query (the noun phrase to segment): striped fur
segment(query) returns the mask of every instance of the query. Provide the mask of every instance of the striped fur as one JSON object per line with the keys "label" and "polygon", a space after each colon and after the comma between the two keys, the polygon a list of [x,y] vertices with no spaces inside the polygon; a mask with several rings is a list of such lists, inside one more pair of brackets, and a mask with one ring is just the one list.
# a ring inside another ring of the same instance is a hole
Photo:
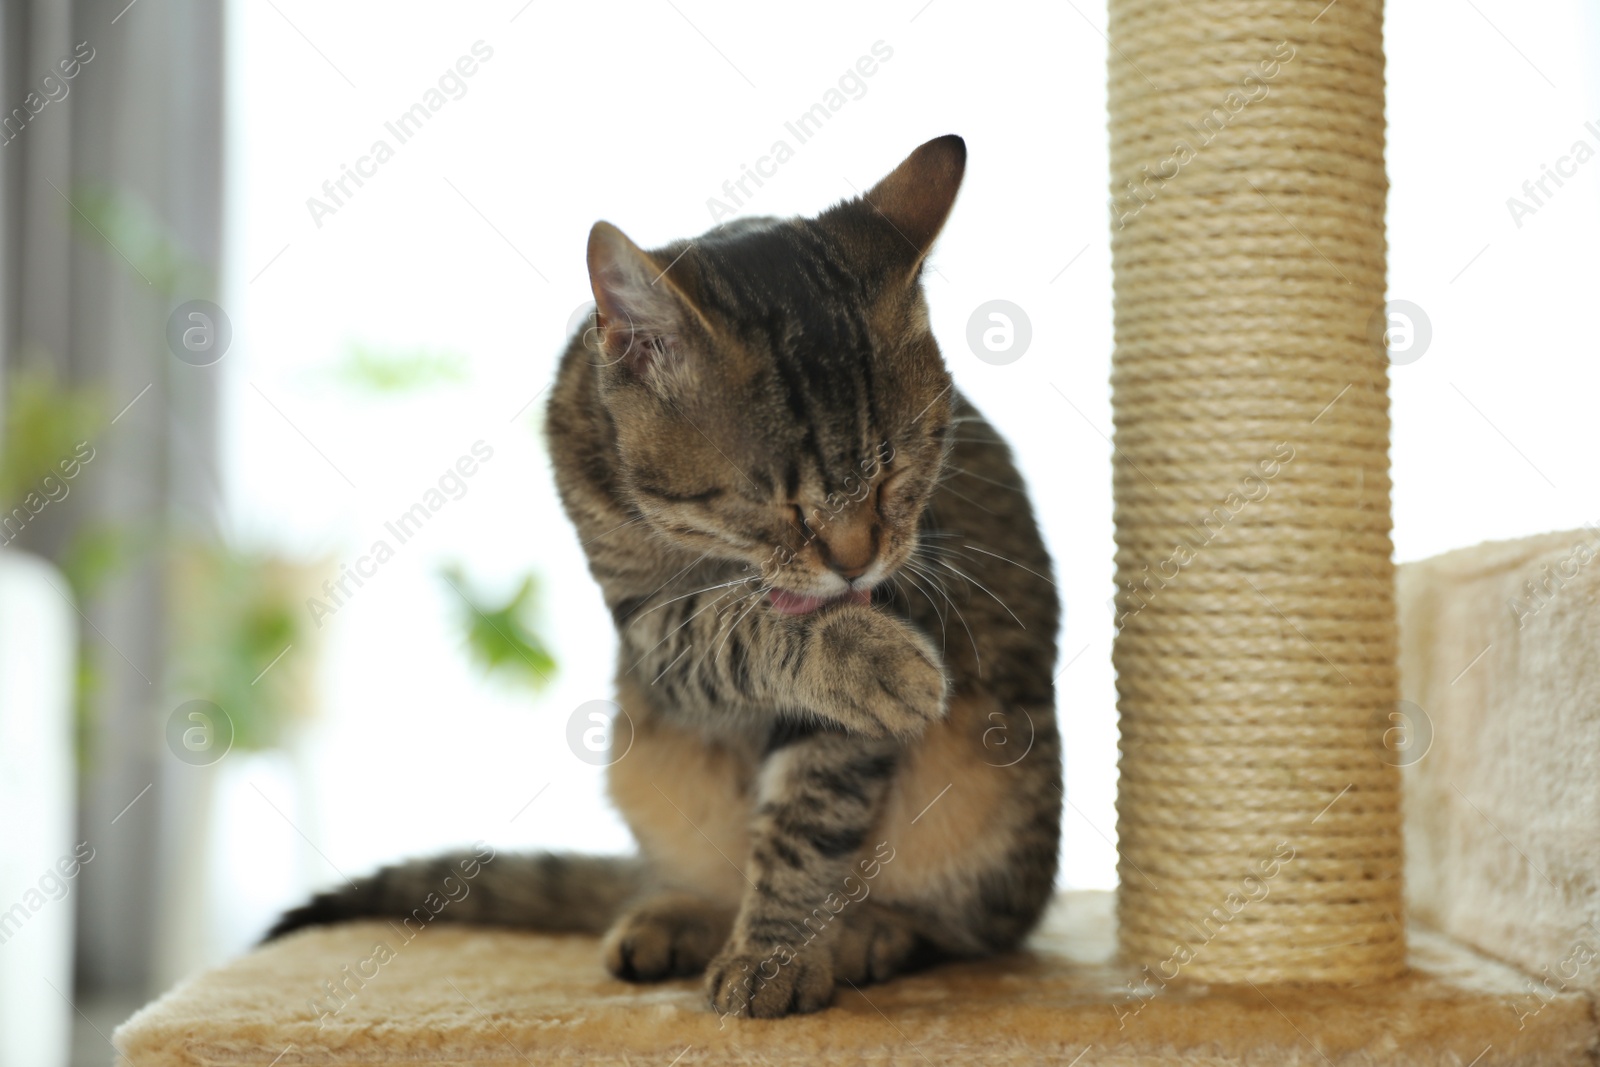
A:
{"label": "striped fur", "polygon": [[[825,1007],[837,981],[880,981],[927,961],[1014,948],[1036,922],[1054,884],[1062,793],[1053,683],[1059,608],[1047,554],[1007,445],[956,389],[931,334],[920,280],[925,258],[952,205],[966,160],[959,137],[927,143],[868,193],[811,219],[749,220],[647,253],[605,222],[595,225],[588,256],[601,323],[571,340],[549,403],[547,429],[557,484],[617,627],[619,716],[610,793],[640,840],[640,861],[565,861],[558,879],[533,860],[497,858],[503,877],[528,877],[528,886],[483,883],[480,904],[450,917],[559,929],[608,929],[604,962],[619,977],[640,981],[705,971],[711,1007],[723,1014],[773,1016]],[[394,911],[439,870],[426,861],[380,872],[369,886],[325,895],[286,917],[278,929]]]}
{"label": "striped fur", "polygon": [[410,932],[437,920],[532,928],[554,932],[602,933],[622,907],[646,885],[643,865],[635,858],[551,854],[499,856],[482,844],[477,849],[406,862],[316,896],[307,903],[286,913],[265,936],[269,940],[305,926],[335,923],[360,918],[384,918],[398,921]]}

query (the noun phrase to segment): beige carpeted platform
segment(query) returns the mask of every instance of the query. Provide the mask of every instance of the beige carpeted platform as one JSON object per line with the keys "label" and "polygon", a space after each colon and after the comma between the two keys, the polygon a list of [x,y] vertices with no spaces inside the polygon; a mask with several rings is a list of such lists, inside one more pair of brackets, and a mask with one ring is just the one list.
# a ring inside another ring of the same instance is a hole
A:
{"label": "beige carpeted platform", "polygon": [[[306,931],[182,985],[129,1020],[113,1039],[134,1067],[335,1064],[677,1064],[1077,1064],[1084,1067],[1182,1062],[1215,1067],[1243,1064],[1283,1067],[1371,1064],[1575,1067],[1592,1062],[1597,1032],[1587,997],[1557,996],[1519,1026],[1518,1006],[1527,1000],[1527,979],[1424,930],[1412,932],[1413,975],[1401,981],[1343,991],[1279,987],[1177,988],[1143,1002],[1127,988],[1136,975],[1112,962],[1114,935],[1110,894],[1080,893],[1061,897],[1028,954],[979,964],[948,966],[884,986],[841,990],[834,1008],[819,1015],[776,1021],[720,1020],[708,1011],[697,980],[640,988],[607,977],[592,939],[436,927],[403,946],[394,929],[382,922]],[[331,1008],[322,986],[370,959],[381,941],[395,954],[387,964],[361,966],[371,977],[339,1012],[319,1020],[314,998]]]}

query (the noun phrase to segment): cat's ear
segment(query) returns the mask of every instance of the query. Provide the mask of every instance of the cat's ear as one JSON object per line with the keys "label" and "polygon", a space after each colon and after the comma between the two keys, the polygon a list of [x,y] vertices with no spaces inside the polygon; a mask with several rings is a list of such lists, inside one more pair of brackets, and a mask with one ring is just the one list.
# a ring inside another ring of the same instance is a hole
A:
{"label": "cat's ear", "polygon": [[614,225],[600,220],[593,227],[588,240],[587,263],[600,321],[600,344],[608,363],[621,364],[638,376],[666,369],[666,365],[681,356],[685,331],[704,324],[685,294],[667,275],[668,264],[658,264]]}
{"label": "cat's ear", "polygon": [[952,208],[963,178],[966,160],[966,148],[963,138],[952,134],[929,141],[914,150],[903,162],[864,195],[865,202],[892,225],[907,244],[907,252],[915,256],[914,264],[918,266],[931,248]]}

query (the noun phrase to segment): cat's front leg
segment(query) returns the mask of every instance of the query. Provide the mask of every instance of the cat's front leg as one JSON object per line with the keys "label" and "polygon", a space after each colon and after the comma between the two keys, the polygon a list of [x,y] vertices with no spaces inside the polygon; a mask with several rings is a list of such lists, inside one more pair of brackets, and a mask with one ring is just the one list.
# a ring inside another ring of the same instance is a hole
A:
{"label": "cat's front leg", "polygon": [[876,821],[900,752],[896,743],[825,732],[802,738],[771,753],[762,768],[746,873],[747,885],[729,941],[707,968],[707,991],[712,1008],[724,1016],[774,1017],[819,1010],[831,1002],[835,982],[834,949],[845,929],[841,914],[870,891],[856,863],[867,847],[866,836]]}

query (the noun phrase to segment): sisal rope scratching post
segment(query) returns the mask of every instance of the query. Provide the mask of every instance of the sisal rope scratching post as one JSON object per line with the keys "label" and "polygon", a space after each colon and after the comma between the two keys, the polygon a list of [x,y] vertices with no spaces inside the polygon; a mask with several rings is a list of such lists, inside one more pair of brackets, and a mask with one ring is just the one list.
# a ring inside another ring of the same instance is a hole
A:
{"label": "sisal rope scratching post", "polygon": [[1115,288],[1114,473],[1119,629],[1114,648],[1121,720],[1119,919],[1123,951],[1158,980],[1369,982],[1404,971],[1398,771],[1379,741],[1398,696],[1388,460],[1387,368],[1368,330],[1385,297],[1384,67],[1380,0],[1110,0],[1109,88]]}

